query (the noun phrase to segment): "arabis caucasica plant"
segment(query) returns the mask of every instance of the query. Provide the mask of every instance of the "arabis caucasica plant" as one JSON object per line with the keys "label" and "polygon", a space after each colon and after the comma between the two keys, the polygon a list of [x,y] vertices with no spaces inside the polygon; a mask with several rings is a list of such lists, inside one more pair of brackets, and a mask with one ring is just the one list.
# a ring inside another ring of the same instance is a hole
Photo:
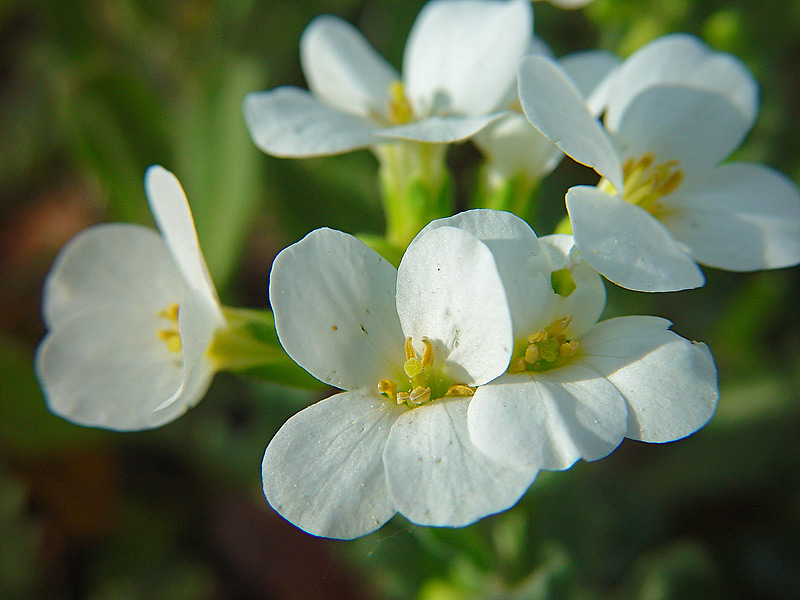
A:
{"label": "arabis caucasica plant", "polygon": [[[592,167],[603,177],[597,187],[577,186],[567,191],[566,202],[571,230],[583,259],[614,283],[638,291],[671,291],[697,287],[705,282],[697,263],[736,272],[785,267],[800,263],[800,194],[792,181],[764,165],[742,162],[719,164],[739,146],[757,117],[757,85],[744,65],[732,56],[711,50],[694,37],[673,34],[654,41],[628,58],[586,102],[566,73],[553,61],[541,56],[525,57],[518,74],[521,106],[530,122],[576,161]],[[603,113],[603,125],[594,116]]]}
{"label": "arabis caucasica plant", "polygon": [[646,316],[627,316],[597,322],[605,304],[605,291],[600,276],[580,258],[569,235],[546,236],[538,240],[541,251],[537,253],[532,232],[523,221],[507,212],[471,211],[432,223],[421,234],[438,227],[457,227],[478,237],[493,250],[511,309],[514,332],[514,351],[504,375],[476,389],[467,412],[471,441],[482,451],[498,461],[540,469],[557,470],[569,468],[577,459],[594,460],[609,454],[625,437],[648,442],[666,442],[685,437],[703,426],[715,412],[718,396],[716,367],[706,346],[683,339],[669,329],[669,320]]}
{"label": "arabis caucasica plant", "polygon": [[315,377],[344,391],[319,402],[291,417],[270,442],[263,460],[263,487],[269,503],[290,522],[315,535],[349,539],[374,531],[398,511],[417,525],[462,526],[515,504],[534,478],[537,469],[494,460],[473,446],[467,428],[467,408],[475,391],[506,371],[513,351],[512,323],[503,285],[490,249],[473,235],[458,228],[442,227],[419,235],[406,251],[398,269],[351,235],[328,229],[317,230],[283,251],[274,262],[269,285],[278,336],[288,354]]}
{"label": "arabis caucasica plant", "polygon": [[146,171],[145,187],[150,206],[160,231],[134,224],[101,224],[79,234],[61,250],[44,285],[43,314],[49,332],[38,349],[36,361],[38,375],[51,411],[75,423],[120,430],[136,430],[156,427],[177,418],[201,399],[210,384],[215,368],[206,355],[215,332],[225,326],[225,319],[198,243],[190,210],[180,184],[173,174],[156,165]]}

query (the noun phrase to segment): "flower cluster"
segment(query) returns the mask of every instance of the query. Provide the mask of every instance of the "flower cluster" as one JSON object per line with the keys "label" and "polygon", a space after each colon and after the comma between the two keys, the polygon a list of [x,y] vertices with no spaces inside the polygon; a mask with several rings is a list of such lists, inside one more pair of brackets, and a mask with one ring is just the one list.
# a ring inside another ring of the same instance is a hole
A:
{"label": "flower cluster", "polygon": [[[626,438],[647,442],[675,441],[697,431],[713,416],[718,400],[717,371],[709,348],[673,333],[670,321],[654,316],[622,316],[600,321],[606,302],[605,279],[627,289],[652,292],[682,290],[704,285],[700,264],[739,272],[800,264],[800,194],[792,181],[762,164],[723,161],[738,147],[758,116],[758,87],[744,64],[688,35],[666,35],[624,59],[595,50],[558,59],[533,33],[533,10],[528,0],[430,0],[416,19],[405,48],[402,74],[379,56],[353,26],[331,15],[315,18],[302,35],[299,53],[310,91],[288,86],[246,96],[243,111],[252,139],[263,152],[280,157],[308,157],[369,148],[378,160],[387,225],[386,236],[357,238],[331,229],[317,229],[276,256],[268,281],[272,313],[222,308],[206,268],[183,191],[173,174],[151,166],[144,183],[161,235],[137,225],[100,225],[77,237],[61,252],[45,285],[44,313],[49,331],[38,352],[36,369],[52,411],[81,424],[127,430],[159,426],[179,416],[203,396],[215,371],[269,366],[262,377],[302,383],[287,357],[320,382],[343,390],[304,409],[284,423],[266,449],[261,469],[266,499],[283,517],[313,535],[350,539],[373,532],[398,512],[420,526],[463,526],[514,505],[542,470],[561,470],[608,455]],[[597,185],[571,187],[565,197],[567,215],[554,234],[538,238],[527,222],[537,186],[565,155],[597,171]],[[455,214],[446,145],[471,139],[485,160],[473,202],[479,208]],[[557,5],[575,9],[587,2],[561,0]]]}

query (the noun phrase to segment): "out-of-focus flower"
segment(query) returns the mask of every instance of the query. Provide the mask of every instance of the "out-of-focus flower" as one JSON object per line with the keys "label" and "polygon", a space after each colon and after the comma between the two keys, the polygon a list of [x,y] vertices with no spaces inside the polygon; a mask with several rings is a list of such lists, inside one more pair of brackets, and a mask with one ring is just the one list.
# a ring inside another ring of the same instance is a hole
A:
{"label": "out-of-focus flower", "polygon": [[218,298],[199,247],[191,213],[182,188],[173,174],[156,165],[146,172],[145,185],[147,196],[161,235],[150,228],[128,224],[104,224],[93,227],[75,237],[60,252],[45,282],[42,313],[49,331],[37,350],[36,370],[50,409],[60,416],[80,424],[119,430],[144,430],[172,421],[198,402],[205,393],[216,370],[207,353],[215,332],[226,326]]}
{"label": "out-of-focus flower", "polygon": [[375,147],[396,140],[447,143],[468,138],[505,113],[498,108],[532,36],[532,9],[529,0],[431,0],[421,11],[410,33],[404,55],[402,76],[387,62],[375,52],[361,34],[347,22],[331,16],[319,16],[307,27],[301,39],[301,61],[311,92],[288,86],[246,96],[244,113],[253,141],[266,153],[277,156],[298,157],[341,153],[360,148]]}
{"label": "out-of-focus flower", "polygon": [[347,234],[327,229],[316,230],[281,253],[274,262],[270,282],[270,297],[280,340],[290,357],[320,380],[347,391],[317,402],[289,419],[270,442],[263,460],[263,489],[270,504],[288,520],[313,535],[350,539],[374,531],[398,511],[417,525],[462,526],[513,505],[535,478],[536,469],[498,462],[476,450],[467,431],[467,406],[476,389],[505,372],[512,350],[512,326],[504,288],[489,248],[468,232],[444,226],[414,239],[397,270],[371,249]]}
{"label": "out-of-focus flower", "polygon": [[566,469],[579,459],[594,460],[609,454],[625,437],[650,442],[665,442],[685,437],[703,426],[714,413],[718,396],[716,368],[706,345],[690,342],[668,330],[670,323],[662,318],[643,316],[620,317],[596,323],[606,303],[602,280],[575,250],[571,236],[559,235],[541,237],[539,254],[519,233],[528,226],[510,213],[482,214],[490,211],[471,211],[432,223],[428,228],[457,227],[475,235],[492,249],[506,290],[514,327],[514,350],[507,373],[476,390],[468,409],[468,425],[472,442],[487,455],[514,465],[553,470]]}
{"label": "out-of-focus flower", "polygon": [[[636,53],[611,74],[587,102],[558,64],[540,56],[525,57],[519,72],[520,101],[528,120],[576,161],[592,167],[604,178],[596,187],[576,186],[567,192],[566,203],[575,242],[584,260],[610,280],[626,288],[643,291],[671,291],[701,286],[705,279],[696,263],[739,272],[784,267],[800,263],[800,194],[791,180],[764,165],[741,162],[718,164],[736,149],[758,116],[757,85],[744,65],[732,56],[713,51],[692,36],[672,35],[656,40]],[[593,116],[604,112],[604,128]]]}

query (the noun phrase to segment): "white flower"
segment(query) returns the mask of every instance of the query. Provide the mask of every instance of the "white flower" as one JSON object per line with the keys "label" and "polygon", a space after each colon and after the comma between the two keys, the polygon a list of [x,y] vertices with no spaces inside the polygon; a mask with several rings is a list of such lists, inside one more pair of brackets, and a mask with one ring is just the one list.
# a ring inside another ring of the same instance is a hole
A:
{"label": "white flower", "polygon": [[[792,181],[766,166],[741,162],[718,165],[738,146],[758,116],[757,85],[744,65],[730,55],[714,52],[690,35],[671,35],[655,41],[633,55],[586,101],[556,63],[535,55],[524,59],[518,75],[521,104],[528,120],[572,158],[595,169],[603,178],[596,188],[580,185],[569,190],[566,201],[575,242],[585,260],[610,280],[626,288],[644,291],[667,291],[698,287],[705,281],[696,262],[722,269],[744,271],[790,266],[800,262],[800,194]],[[593,116],[604,112],[605,130]]]}
{"label": "white flower", "polygon": [[311,92],[288,86],[266,92],[249,94],[245,99],[244,112],[251,136],[258,147],[270,155],[293,157],[332,154],[381,145],[399,139],[446,143],[468,138],[504,113],[495,112],[515,74],[532,34],[532,9],[528,0],[433,0],[424,6],[411,31],[405,50],[402,76],[372,49],[360,33],[347,22],[331,16],[317,17],[305,30],[301,39],[301,61]]}
{"label": "white flower", "polygon": [[[522,173],[531,183],[536,183],[555,168],[563,157],[561,150],[551,141],[530,125],[521,110],[516,79],[509,89],[502,105],[513,109],[502,118],[494,122],[476,134],[473,141],[487,158],[491,177],[495,179],[506,179]],[[619,63],[619,59],[613,54],[603,51],[588,51],[574,53],[558,59],[558,63],[579,89],[583,97],[589,97]],[[551,56],[551,51],[541,40],[536,37],[528,53]]]}
{"label": "white flower", "polygon": [[513,505],[535,477],[536,469],[503,465],[480,453],[471,443],[467,430],[467,409],[473,390],[505,372],[512,349],[512,326],[502,282],[488,247],[460,229],[443,227],[416,238],[403,257],[398,270],[354,237],[328,229],[317,230],[283,251],[275,260],[270,278],[270,296],[278,335],[285,350],[296,362],[320,380],[347,391],[318,402],[289,419],[270,442],[263,460],[263,489],[270,504],[288,520],[313,535],[350,539],[376,530],[397,511],[418,525],[462,526]]}
{"label": "white flower", "polygon": [[78,424],[121,430],[137,430],[155,427],[174,420],[201,399],[209,385],[215,369],[205,355],[215,331],[225,324],[220,305],[199,247],[190,210],[178,179],[160,166],[149,167],[145,177],[146,194],[162,236],[148,227],[128,224],[102,224],[86,230],[69,242],[58,255],[44,285],[43,316],[49,331],[37,350],[36,370],[51,411]]}
{"label": "white flower", "polygon": [[619,317],[596,323],[606,301],[602,281],[593,269],[581,261],[568,234],[540,238],[541,252],[531,258],[533,247],[527,247],[524,238],[502,239],[497,230],[518,231],[528,226],[509,213],[482,214],[490,211],[471,211],[432,223],[424,232],[437,227],[457,227],[476,235],[492,249],[504,283],[512,313],[515,347],[507,373],[476,390],[468,409],[468,426],[472,442],[487,455],[513,465],[552,470],[566,469],[579,459],[594,460],[609,454],[625,437],[650,442],[665,442],[683,437],[703,426],[714,413],[718,396],[715,365],[706,345],[689,342],[668,330],[670,323],[661,318],[642,316]]}

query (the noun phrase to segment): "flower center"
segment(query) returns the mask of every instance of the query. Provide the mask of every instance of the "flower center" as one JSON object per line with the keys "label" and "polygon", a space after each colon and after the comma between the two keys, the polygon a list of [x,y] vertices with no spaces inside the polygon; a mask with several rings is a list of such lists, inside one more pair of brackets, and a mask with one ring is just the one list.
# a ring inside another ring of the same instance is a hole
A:
{"label": "flower center", "polygon": [[434,348],[432,342],[426,337],[422,337],[423,351],[421,358],[413,347],[412,337],[406,337],[404,346],[406,359],[402,368],[409,382],[401,388],[396,381],[386,379],[382,380],[377,384],[378,392],[385,397],[393,399],[399,404],[406,404],[410,409],[440,398],[472,396],[476,388],[460,383],[450,383],[443,378],[440,372],[434,369]]}
{"label": "flower center", "polygon": [[168,350],[172,352],[177,353],[181,351],[181,341],[178,329],[178,315],[179,305],[176,303],[172,303],[163,310],[158,312],[158,316],[169,322],[169,327],[157,330],[157,337],[164,341]]}
{"label": "flower center", "polygon": [[565,316],[555,321],[548,327],[532,333],[519,345],[520,351],[511,360],[507,372],[513,374],[532,371],[536,372],[548,370],[562,366],[578,353],[578,342],[568,338],[564,332],[571,321],[571,316]]}
{"label": "flower center", "polygon": [[[624,186],[623,197],[625,201],[637,205],[655,215],[662,213],[665,209],[657,203],[660,198],[674,192],[681,184],[684,176],[679,167],[679,161],[673,160],[655,164],[655,155],[649,152],[638,158],[628,158],[623,165]],[[614,186],[605,178],[598,184],[598,188],[609,193],[616,193]]]}
{"label": "flower center", "polygon": [[409,123],[414,120],[413,109],[405,93],[403,83],[398,80],[391,83],[388,88],[389,101],[388,104],[388,113],[391,125],[400,125]]}

